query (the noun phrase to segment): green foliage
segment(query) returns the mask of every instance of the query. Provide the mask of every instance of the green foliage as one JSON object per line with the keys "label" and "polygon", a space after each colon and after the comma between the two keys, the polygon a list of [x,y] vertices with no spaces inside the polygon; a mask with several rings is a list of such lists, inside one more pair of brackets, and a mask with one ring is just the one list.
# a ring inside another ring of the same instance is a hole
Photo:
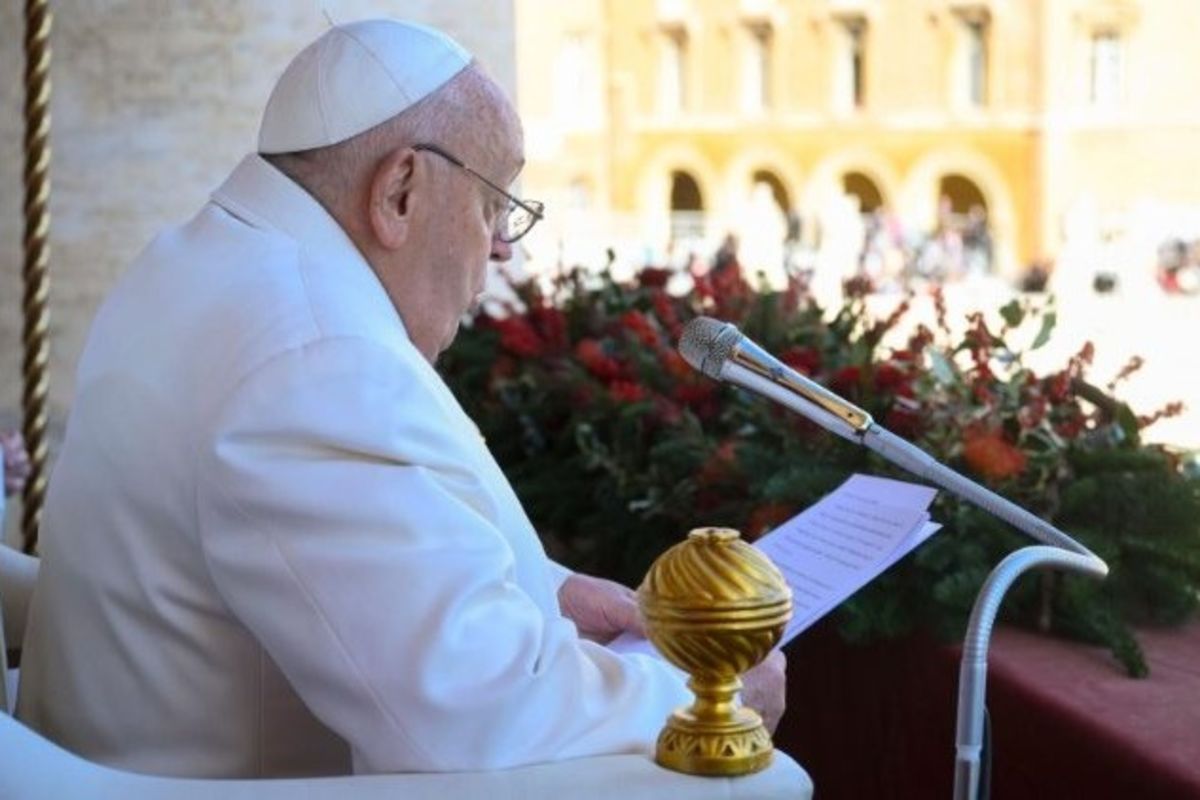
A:
{"label": "green foliage", "polygon": [[[965,335],[952,337],[936,290],[937,331],[918,325],[901,348],[882,344],[908,311],[903,301],[886,320],[873,319],[866,309],[866,285],[848,283],[845,305],[830,316],[797,284],[777,293],[752,290],[735,267],[697,280],[685,295],[666,292],[667,273],[648,269],[633,286],[573,273],[545,289],[531,283],[514,286],[519,302],[498,317],[481,312],[444,357],[442,370],[503,466],[553,556],[576,568],[636,585],[656,556],[699,524],[735,526],[752,539],[797,513],[857,471],[908,478],[864,448],[855,447],[774,405],[707,379],[687,366],[672,347],[684,322],[700,313],[731,321],[782,360],[866,409],[881,424],[1080,538],[1109,563],[1112,575],[1104,583],[1072,576],[1030,575],[1017,582],[1003,605],[1007,620],[1107,645],[1134,676],[1147,671],[1130,626],[1180,623],[1195,613],[1200,585],[1200,477],[1174,453],[1139,442],[1140,427],[1179,410],[1176,404],[1143,419],[1085,382],[1090,344],[1053,375],[1037,376],[1022,362],[1025,352],[1044,346],[1056,324],[1053,310],[1016,299],[999,310],[1000,329],[992,330],[982,314],[971,314]],[[961,636],[977,592],[988,573],[1007,553],[1028,542],[1002,523],[942,492],[932,511],[945,529],[837,609],[840,631],[851,640],[898,636],[923,628],[950,640]]]}

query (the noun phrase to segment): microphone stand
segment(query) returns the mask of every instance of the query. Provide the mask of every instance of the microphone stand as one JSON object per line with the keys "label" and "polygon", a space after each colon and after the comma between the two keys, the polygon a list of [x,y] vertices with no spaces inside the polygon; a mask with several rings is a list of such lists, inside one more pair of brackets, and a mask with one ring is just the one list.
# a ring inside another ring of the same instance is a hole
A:
{"label": "microphone stand", "polygon": [[[991,631],[1005,593],[1023,572],[1036,567],[1053,567],[1103,577],[1092,558],[1051,546],[1026,546],[1006,556],[989,575],[977,596],[964,639],[960,668],[957,704],[954,791],[954,800],[978,800],[980,789],[985,738],[987,653]],[[985,790],[985,798],[991,793]]]}
{"label": "microphone stand", "polygon": [[913,474],[943,488],[1008,523],[1044,544],[1022,548],[1008,555],[989,575],[977,596],[964,639],[959,679],[955,759],[954,800],[978,800],[983,769],[987,656],[992,626],[1006,591],[1025,571],[1039,567],[1056,567],[1103,579],[1109,571],[1105,562],[1081,544],[1046,521],[938,462],[918,447],[876,424],[869,414],[804,377],[781,368],[774,359],[743,337],[719,365],[719,377],[764,395],[796,411],[830,431],[866,447]]}
{"label": "microphone stand", "polygon": [[1057,567],[1103,579],[1109,573],[1106,563],[1085,547],[1044,520],[948,468],[905,440],[872,423],[863,436],[863,444],[894,463],[944,488],[1042,542],[1044,546],[1028,546],[1011,553],[989,574],[976,599],[965,636],[959,674],[954,793],[955,800],[978,800],[984,737],[985,699],[988,645],[995,617],[1006,592],[1022,573],[1036,567]]}

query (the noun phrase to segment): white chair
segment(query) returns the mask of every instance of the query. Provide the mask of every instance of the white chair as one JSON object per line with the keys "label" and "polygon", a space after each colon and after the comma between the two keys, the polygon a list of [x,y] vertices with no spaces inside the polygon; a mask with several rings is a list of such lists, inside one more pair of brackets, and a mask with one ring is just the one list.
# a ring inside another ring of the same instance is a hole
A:
{"label": "white chair", "polygon": [[11,713],[15,697],[15,673],[9,673],[7,661],[7,648],[19,650],[23,641],[29,602],[38,571],[38,559],[24,554],[0,543],[0,678],[0,712]]}
{"label": "white chair", "polygon": [[[559,798],[610,800],[618,793],[622,800],[707,800],[744,798],[748,800],[809,800],[813,786],[803,768],[779,751],[768,770],[738,778],[705,778],[683,775],[658,767],[648,755],[603,756],[492,772],[355,776],[309,779],[227,780],[164,778],[125,772],[93,764],[62,749],[0,711],[0,799],[48,798],[150,800],[335,800],[443,800],[480,797],[496,800]],[[38,568],[38,561],[0,544],[0,614],[4,622],[0,639],[0,666],[4,666],[5,645],[19,650],[24,632],[26,611]]]}

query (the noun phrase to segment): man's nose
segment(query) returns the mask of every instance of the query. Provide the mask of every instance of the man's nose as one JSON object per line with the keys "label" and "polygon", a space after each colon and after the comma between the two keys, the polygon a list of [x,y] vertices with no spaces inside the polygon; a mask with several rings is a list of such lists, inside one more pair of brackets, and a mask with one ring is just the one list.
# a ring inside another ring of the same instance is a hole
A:
{"label": "man's nose", "polygon": [[503,242],[498,233],[493,235],[491,245],[491,249],[489,257],[491,261],[503,263],[511,260],[513,252],[513,244],[508,242]]}

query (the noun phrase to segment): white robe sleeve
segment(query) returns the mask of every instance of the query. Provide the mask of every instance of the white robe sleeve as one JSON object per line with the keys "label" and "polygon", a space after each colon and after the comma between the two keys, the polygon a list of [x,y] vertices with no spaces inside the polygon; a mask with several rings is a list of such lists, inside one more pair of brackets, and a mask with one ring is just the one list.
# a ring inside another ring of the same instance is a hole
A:
{"label": "white robe sleeve", "polygon": [[214,416],[209,438],[198,444],[200,542],[214,582],[231,610],[262,644],[312,711],[351,745],[357,772],[477,770],[649,748],[671,709],[688,701],[680,672],[649,656],[621,656],[578,637],[571,622],[535,601],[517,575],[537,574],[552,593],[541,548],[532,569],[521,566],[513,544],[493,522],[498,501],[472,463],[471,438],[443,430],[453,418],[399,355],[371,342],[341,338],[287,352],[245,379]]}
{"label": "white robe sleeve", "polygon": [[569,577],[574,574],[573,570],[551,559],[547,559],[547,567],[550,581],[556,594]]}

